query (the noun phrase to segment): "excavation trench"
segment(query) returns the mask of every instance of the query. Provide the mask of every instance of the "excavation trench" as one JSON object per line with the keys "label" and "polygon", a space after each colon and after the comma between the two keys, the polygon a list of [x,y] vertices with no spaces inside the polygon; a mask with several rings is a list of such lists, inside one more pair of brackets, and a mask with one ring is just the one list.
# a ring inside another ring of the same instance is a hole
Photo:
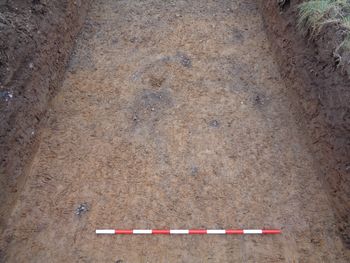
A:
{"label": "excavation trench", "polygon": [[[47,113],[47,118],[40,130],[39,146],[34,156],[24,184],[8,218],[3,237],[3,259],[8,262],[347,262],[347,253],[337,232],[336,220],[328,192],[319,176],[320,169],[310,147],[309,137],[299,124],[297,117],[299,113],[274,59],[256,1],[178,1],[171,3],[159,0],[135,1],[122,1],[102,0],[93,2],[81,33],[78,38],[59,92],[53,99]],[[95,228],[185,228],[282,228],[283,236],[145,236],[95,236]]]}

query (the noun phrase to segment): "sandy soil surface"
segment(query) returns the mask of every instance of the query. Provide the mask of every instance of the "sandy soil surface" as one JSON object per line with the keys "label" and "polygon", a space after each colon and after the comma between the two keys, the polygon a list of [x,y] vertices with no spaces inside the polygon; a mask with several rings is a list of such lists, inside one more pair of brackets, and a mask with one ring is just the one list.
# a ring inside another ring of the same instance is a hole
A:
{"label": "sandy soil surface", "polygon": [[[298,129],[293,118],[293,105],[287,96],[286,88],[271,54],[260,15],[254,0],[234,1],[229,0],[167,1],[156,0],[136,1],[99,0],[94,2],[84,29],[78,41],[60,93],[56,96],[49,111],[48,121],[41,131],[41,142],[23,190],[10,217],[2,242],[4,261],[11,262],[317,262],[347,262],[348,255],[335,231],[335,219],[327,195],[318,178],[318,167],[306,145],[304,131]],[[95,228],[282,228],[284,235],[276,236],[95,236]],[[88,209],[77,210],[83,203]]]}

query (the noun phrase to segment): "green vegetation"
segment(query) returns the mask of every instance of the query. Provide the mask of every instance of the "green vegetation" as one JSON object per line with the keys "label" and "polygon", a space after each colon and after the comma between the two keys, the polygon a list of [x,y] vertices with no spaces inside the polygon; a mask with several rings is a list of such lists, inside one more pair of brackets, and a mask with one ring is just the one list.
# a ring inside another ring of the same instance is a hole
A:
{"label": "green vegetation", "polygon": [[311,0],[303,3],[299,5],[299,18],[298,25],[300,29],[304,31],[306,30],[310,32],[312,36],[315,36],[322,28],[325,24],[333,23],[338,24],[345,29],[350,30],[350,0]]}
{"label": "green vegetation", "polygon": [[298,27],[302,32],[310,34],[310,37],[313,38],[317,36],[326,24],[334,24],[339,26],[339,28],[343,30],[344,34],[343,33],[344,38],[342,43],[339,46],[336,51],[340,50],[338,49],[350,50],[350,0],[310,0],[312,1],[307,1],[299,5],[299,14]]}

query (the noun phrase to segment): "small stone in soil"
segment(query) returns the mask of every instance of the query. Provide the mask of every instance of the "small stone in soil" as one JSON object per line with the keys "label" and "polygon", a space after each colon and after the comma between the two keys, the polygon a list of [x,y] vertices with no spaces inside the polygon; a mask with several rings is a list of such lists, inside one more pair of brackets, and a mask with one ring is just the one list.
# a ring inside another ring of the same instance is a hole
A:
{"label": "small stone in soil", "polygon": [[196,176],[198,174],[199,168],[196,166],[192,166],[191,169],[191,174],[192,176]]}
{"label": "small stone in soil", "polygon": [[350,172],[350,164],[348,164],[345,166],[345,170],[348,172]]}
{"label": "small stone in soil", "polygon": [[256,95],[255,99],[255,103],[258,104],[263,104],[263,101],[262,101],[260,96],[258,95]]}
{"label": "small stone in soil", "polygon": [[80,215],[89,211],[89,208],[87,204],[85,203],[80,204],[76,209],[75,212],[76,215]]}
{"label": "small stone in soil", "polygon": [[4,99],[6,102],[13,98],[13,93],[9,91],[0,91],[0,97]]}
{"label": "small stone in soil", "polygon": [[179,56],[181,65],[188,68],[191,68],[192,64],[191,60],[187,55],[179,53],[178,56]]}
{"label": "small stone in soil", "polygon": [[212,127],[216,128],[220,126],[219,122],[217,120],[213,120],[209,122],[209,125]]}
{"label": "small stone in soil", "polygon": [[264,95],[260,94],[258,94],[254,97],[253,101],[254,99],[254,105],[264,105],[266,103],[267,99]]}

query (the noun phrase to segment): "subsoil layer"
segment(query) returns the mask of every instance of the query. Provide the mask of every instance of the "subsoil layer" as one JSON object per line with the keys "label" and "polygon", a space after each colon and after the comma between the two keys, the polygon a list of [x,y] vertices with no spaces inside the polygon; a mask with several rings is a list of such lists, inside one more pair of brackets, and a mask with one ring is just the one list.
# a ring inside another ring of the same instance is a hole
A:
{"label": "subsoil layer", "polygon": [[[98,0],[93,3],[82,33],[79,37],[60,91],[53,100],[40,134],[40,143],[17,201],[11,213],[1,243],[3,250],[2,259],[7,262],[348,262],[349,255],[336,231],[336,221],[327,190],[319,179],[319,167],[310,147],[308,138],[296,119],[298,113],[272,54],[256,1],[207,0],[170,2],[161,0],[129,1]],[[95,228],[281,228],[284,234],[273,236],[95,236]]]}

